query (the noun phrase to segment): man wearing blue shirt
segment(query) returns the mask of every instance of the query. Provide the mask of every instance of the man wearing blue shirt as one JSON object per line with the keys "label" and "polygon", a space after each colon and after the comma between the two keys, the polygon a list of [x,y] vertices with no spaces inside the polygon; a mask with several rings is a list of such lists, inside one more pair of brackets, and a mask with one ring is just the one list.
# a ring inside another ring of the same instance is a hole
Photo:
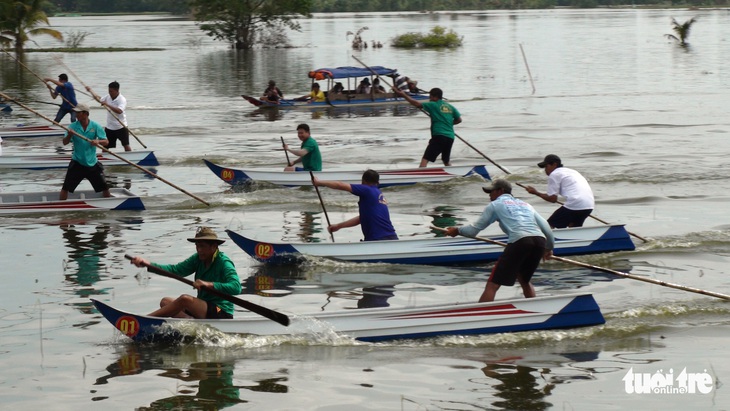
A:
{"label": "man wearing blue shirt", "polygon": [[491,187],[482,188],[489,194],[491,202],[485,209],[477,221],[471,225],[459,227],[451,227],[447,228],[447,234],[453,237],[460,234],[469,237],[473,237],[497,220],[502,231],[508,235],[508,243],[502,255],[495,265],[479,302],[485,302],[494,301],[497,290],[502,286],[513,286],[517,280],[523,288],[523,293],[526,298],[536,297],[535,291],[530,281],[542,258],[549,259],[552,255],[552,251],[554,247],[554,238],[548,222],[534,210],[532,206],[525,202],[515,198],[511,195],[512,187],[508,181],[496,178]]}
{"label": "man wearing blue shirt", "polygon": [[394,240],[398,239],[397,235],[390,219],[387,203],[378,187],[379,181],[379,174],[373,170],[366,170],[362,177],[362,184],[353,184],[337,181],[322,181],[315,178],[312,180],[316,186],[322,186],[349,192],[359,197],[359,215],[343,222],[329,226],[328,231],[332,233],[342,228],[360,225],[364,236],[364,241]]}
{"label": "man wearing blue shirt", "polygon": [[51,90],[51,98],[56,99],[59,95],[63,98],[61,104],[54,121],[58,124],[68,112],[71,114],[71,124],[77,120],[76,114],[72,109],[77,105],[77,101],[73,85],[68,81],[68,77],[64,72],[58,76],[58,81],[51,78],[45,78],[44,81],[53,83],[56,85],[55,90]]}
{"label": "man wearing blue shirt", "polygon": [[104,197],[112,197],[105,180],[102,166],[98,161],[96,154],[97,147],[107,146],[108,142],[104,129],[101,125],[89,119],[89,106],[82,103],[77,105],[73,109],[79,119],[68,127],[70,131],[63,139],[63,144],[66,145],[73,141],[72,159],[68,167],[60,195],[60,200],[67,200],[69,192],[73,193],[83,179],[88,179],[96,193],[103,192]]}

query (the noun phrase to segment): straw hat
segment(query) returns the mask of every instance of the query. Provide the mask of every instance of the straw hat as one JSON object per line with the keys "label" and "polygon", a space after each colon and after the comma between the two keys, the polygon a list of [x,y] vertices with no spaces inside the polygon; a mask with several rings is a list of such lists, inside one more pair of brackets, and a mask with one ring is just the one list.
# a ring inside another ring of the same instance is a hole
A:
{"label": "straw hat", "polygon": [[225,242],[225,240],[219,239],[217,235],[211,228],[207,227],[199,227],[197,230],[194,238],[188,238],[187,240],[191,242],[206,241],[216,242],[217,244],[221,244]]}

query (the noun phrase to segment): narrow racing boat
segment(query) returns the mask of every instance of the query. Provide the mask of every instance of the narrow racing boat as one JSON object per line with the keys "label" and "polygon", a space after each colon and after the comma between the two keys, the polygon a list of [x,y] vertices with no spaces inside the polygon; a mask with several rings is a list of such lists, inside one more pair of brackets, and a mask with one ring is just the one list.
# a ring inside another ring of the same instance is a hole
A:
{"label": "narrow racing boat", "polygon": [[[5,154],[0,157],[0,169],[29,169],[38,170],[56,168],[67,168],[71,159],[71,152],[67,154],[48,154],[44,155],[34,154]],[[125,151],[113,152],[118,156],[134,164],[141,166],[158,166],[159,162],[153,152],[149,150],[142,150],[138,151]],[[97,154],[97,159],[105,166],[126,166],[130,164],[107,152],[101,152]]]}
{"label": "narrow racing boat", "polygon": [[[485,165],[467,165],[465,166],[451,166],[376,170],[380,176],[380,187],[421,183],[432,183],[441,182],[458,177],[466,177],[479,174],[484,180],[491,180]],[[246,184],[255,181],[291,187],[312,186],[310,172],[289,172],[282,169],[238,169],[221,166],[204,159],[205,163],[211,171],[228,184],[235,185]],[[360,169],[349,168],[349,169],[335,168],[317,172],[313,172],[314,176],[322,180],[332,180],[341,181],[352,184],[360,184],[362,180],[362,174],[368,167],[364,167]]]}
{"label": "narrow racing boat", "polygon": [[260,316],[247,316],[230,320],[220,319],[192,319],[161,318],[134,314],[116,309],[100,301],[91,299],[96,308],[111,324],[125,335],[136,341],[162,341],[179,340],[185,337],[184,326],[190,324],[214,328],[223,333],[261,335],[294,335],[319,334],[330,331],[362,341],[373,342],[401,339],[413,339],[452,335],[473,335],[538,330],[561,329],[603,324],[605,321],[599,307],[591,294],[571,294],[495,301],[486,303],[455,303],[416,307],[392,308],[369,308],[298,315],[290,315],[291,322],[288,327]]}
{"label": "narrow racing boat", "polygon": [[[317,257],[352,262],[441,265],[462,265],[484,263],[497,260],[504,250],[502,246],[466,237],[450,237],[408,238],[396,240],[333,243],[329,242],[270,242],[256,240],[230,230],[226,230],[230,238],[245,252],[258,261],[271,264],[296,264],[306,261],[306,257]],[[592,227],[579,227],[553,230],[555,238],[554,255],[565,256],[635,250],[635,246],[623,225],[611,225]],[[506,236],[502,235],[488,238],[495,241],[507,242]]]}
{"label": "narrow racing boat", "polygon": [[68,200],[58,200],[60,187],[58,191],[48,192],[32,192],[0,193],[0,214],[20,214],[58,212],[112,210],[145,210],[144,206],[140,197],[125,189],[115,188],[109,189],[113,197],[103,197],[102,193],[79,190],[73,193],[69,193]]}
{"label": "narrow racing boat", "polygon": [[0,128],[0,135],[3,139],[16,138],[43,137],[62,137],[67,133],[63,128],[56,126],[51,126],[43,125],[39,126],[27,125],[19,125],[15,127]]}

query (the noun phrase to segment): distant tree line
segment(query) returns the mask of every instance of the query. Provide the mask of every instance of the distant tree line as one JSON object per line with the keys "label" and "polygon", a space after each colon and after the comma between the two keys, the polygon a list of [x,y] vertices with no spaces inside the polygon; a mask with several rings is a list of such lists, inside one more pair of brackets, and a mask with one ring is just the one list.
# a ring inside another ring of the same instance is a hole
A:
{"label": "distant tree line", "polygon": [[[718,7],[730,5],[730,0],[667,0],[663,1],[653,0],[311,0],[311,12],[369,12],[469,10],[506,9],[532,9],[562,7],[590,8],[599,7],[640,6],[677,7]],[[47,14],[72,12],[79,13],[126,13],[165,12],[184,15],[191,13],[190,1],[180,0],[53,0],[46,8]],[[225,2],[235,2],[235,0],[221,0]]]}

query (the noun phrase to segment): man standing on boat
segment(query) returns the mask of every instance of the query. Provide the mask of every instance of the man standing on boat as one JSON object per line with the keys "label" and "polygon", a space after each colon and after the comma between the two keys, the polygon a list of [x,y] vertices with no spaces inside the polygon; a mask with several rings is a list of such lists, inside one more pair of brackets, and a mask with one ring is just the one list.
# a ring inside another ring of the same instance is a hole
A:
{"label": "man standing on boat", "polygon": [[[125,151],[132,151],[129,142],[129,132],[127,126],[126,110],[127,100],[119,91],[120,85],[116,80],[108,84],[108,94],[99,99],[102,106],[106,106],[110,111],[107,112],[107,123],[105,130],[109,141],[108,148],[116,148],[116,143],[118,139],[123,146]],[[91,87],[85,87],[90,93]]]}
{"label": "man standing on boat", "polygon": [[322,186],[349,192],[359,197],[359,215],[343,222],[329,226],[328,231],[332,233],[344,228],[360,225],[364,236],[364,241],[397,240],[397,235],[390,219],[387,202],[379,188],[379,174],[373,170],[366,170],[362,177],[362,184],[353,184],[337,181],[323,181],[313,177],[313,185]]}
{"label": "man standing on boat", "polygon": [[51,97],[55,100],[60,94],[63,101],[62,101],[54,121],[58,124],[68,112],[71,116],[71,123],[76,122],[76,114],[72,109],[77,105],[77,101],[73,85],[68,80],[67,74],[63,73],[58,76],[58,81],[51,78],[45,78],[44,82],[53,82],[56,86],[55,90],[50,90]]}
{"label": "man standing on boat", "polygon": [[536,212],[530,204],[515,198],[511,195],[512,187],[508,180],[496,179],[490,187],[482,188],[489,194],[491,202],[485,209],[477,221],[471,225],[459,227],[449,227],[446,234],[453,237],[460,235],[468,237],[473,237],[497,220],[501,228],[508,236],[508,243],[493,269],[479,302],[487,302],[494,301],[496,293],[501,286],[513,286],[516,280],[522,286],[524,297],[529,298],[535,297],[535,290],[530,281],[539,264],[541,259],[550,259],[554,245],[554,238],[551,230],[546,220]]}
{"label": "man standing on boat", "polygon": [[224,243],[210,227],[199,227],[194,237],[186,240],[195,243],[196,253],[179,263],[166,265],[153,263],[139,256],[132,257],[131,263],[138,267],[145,267],[151,265],[180,276],[188,276],[195,273],[195,280],[192,286],[198,290],[197,297],[185,294],[176,298],[170,297],[164,297],[160,302],[160,308],[148,315],[156,317],[192,318],[203,319],[233,319],[234,307],[231,302],[211,293],[205,290],[211,289],[232,295],[240,294],[242,290],[240,280],[233,263],[224,253],[219,250],[219,245]]}
{"label": "man standing on boat", "polygon": [[554,154],[548,154],[541,163],[537,163],[538,167],[543,168],[548,176],[547,193],[541,193],[532,186],[526,186],[525,189],[530,193],[536,195],[549,202],[556,203],[559,195],[566,198],[566,202],[549,217],[547,221],[552,228],[582,227],[584,222],[594,209],[594,195],[587,180],[578,172],[572,169],[564,167],[559,157]]}
{"label": "man standing on boat", "polygon": [[72,132],[66,134],[62,141],[64,146],[73,141],[72,159],[69,165],[60,194],[60,200],[67,200],[69,192],[73,193],[83,179],[88,179],[96,193],[103,192],[103,197],[111,197],[110,191],[105,180],[102,164],[97,161],[97,148],[108,144],[104,130],[101,125],[89,119],[89,113],[90,109],[88,105],[82,103],[76,105],[73,109],[79,119],[67,127]]}
{"label": "man standing on boat", "polygon": [[[298,137],[302,143],[300,149],[290,149],[288,145],[284,143],[284,150],[298,156],[289,166],[285,167],[285,171],[322,171],[322,160],[320,151],[317,142],[311,136],[308,124],[302,123],[297,126],[297,131]],[[295,167],[296,163],[302,163],[302,167]]]}
{"label": "man standing on boat", "polygon": [[453,106],[443,100],[443,91],[439,88],[432,88],[429,93],[429,101],[422,103],[414,99],[407,93],[397,88],[393,88],[394,92],[405,99],[412,105],[426,112],[431,117],[431,138],[423,156],[419,167],[426,167],[429,162],[435,162],[438,156],[440,155],[445,166],[451,166],[450,157],[451,151],[455,138],[454,125],[462,123],[462,119],[459,111]]}

